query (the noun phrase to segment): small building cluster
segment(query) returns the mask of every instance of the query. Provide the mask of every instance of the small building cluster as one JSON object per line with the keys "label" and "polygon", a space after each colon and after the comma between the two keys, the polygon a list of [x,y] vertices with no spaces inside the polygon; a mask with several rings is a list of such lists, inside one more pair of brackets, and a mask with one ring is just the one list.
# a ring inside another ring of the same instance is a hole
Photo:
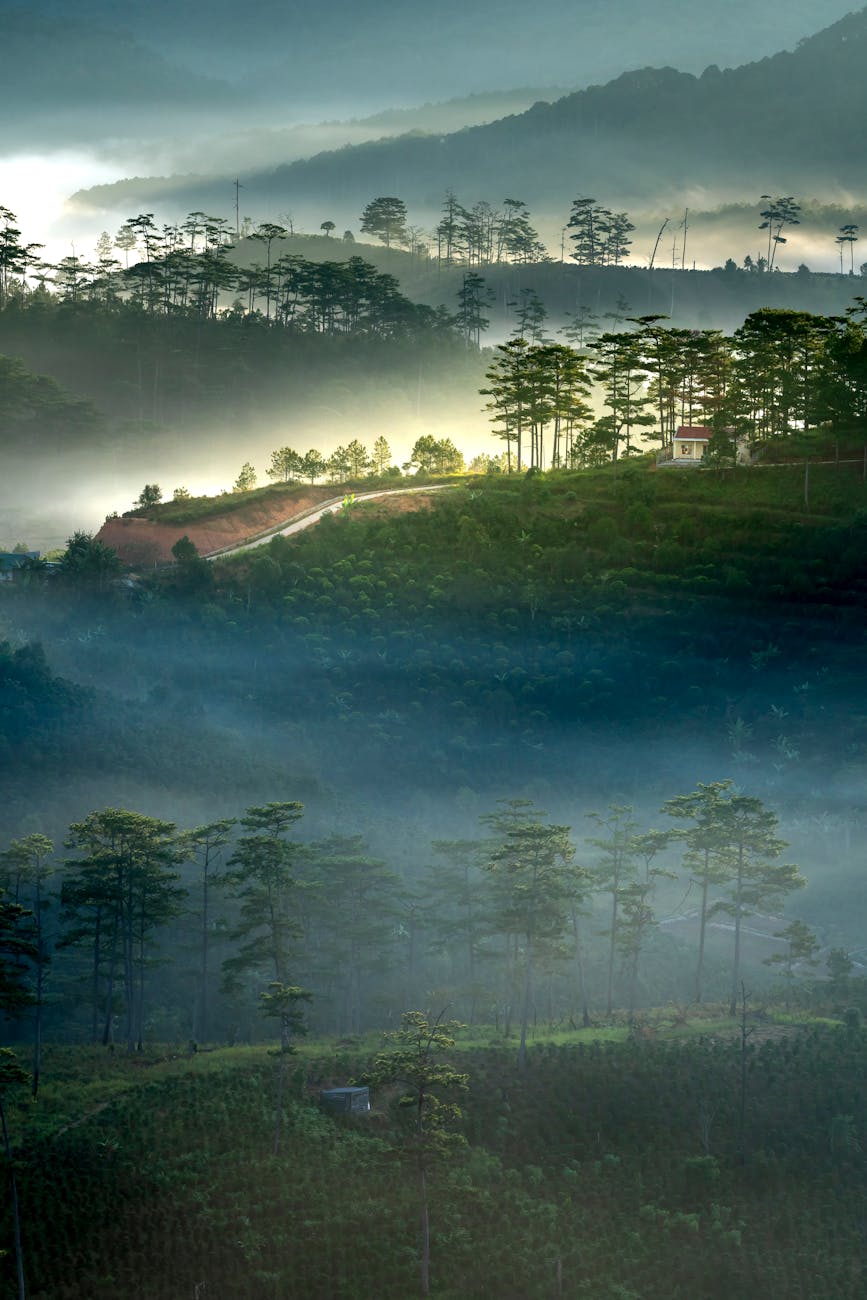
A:
{"label": "small building cluster", "polygon": [[0,552],[0,582],[12,582],[20,572],[40,560],[40,551],[26,551]]}

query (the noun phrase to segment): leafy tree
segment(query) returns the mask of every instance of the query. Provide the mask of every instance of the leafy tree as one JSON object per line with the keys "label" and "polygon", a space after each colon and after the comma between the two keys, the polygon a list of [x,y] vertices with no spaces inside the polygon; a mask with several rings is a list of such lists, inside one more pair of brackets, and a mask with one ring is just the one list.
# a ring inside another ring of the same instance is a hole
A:
{"label": "leafy tree", "polygon": [[313,994],[297,985],[288,985],[278,981],[271,981],[260,995],[260,1006],[264,1015],[278,1019],[280,1027],[279,1063],[273,1150],[275,1156],[279,1154],[282,1125],[282,1116],[285,1081],[286,1057],[295,1052],[294,1039],[307,1034],[307,1028],[302,1003],[310,1001]]}
{"label": "leafy tree", "polygon": [[209,589],[213,584],[214,577],[212,568],[208,561],[200,555],[195,543],[185,534],[172,545],[171,553],[176,563],[176,571],[174,577],[175,589],[191,595]]}
{"label": "leafy tree", "polygon": [[458,1106],[442,1096],[468,1089],[468,1076],[457,1071],[447,1062],[437,1058],[455,1047],[454,1033],[463,1026],[453,1021],[444,1021],[442,1012],[434,1021],[422,1011],[408,1011],[402,1014],[401,1028],[385,1035],[387,1041],[394,1044],[393,1049],[378,1054],[364,1080],[376,1088],[397,1082],[404,1089],[398,1104],[412,1117],[412,1127],[403,1148],[416,1166],[421,1228],[420,1275],[422,1296],[430,1295],[430,1233],[428,1180],[432,1167],[448,1157],[464,1140],[452,1130],[462,1116]]}
{"label": "leafy tree", "polygon": [[844,249],[848,244],[850,259],[850,275],[854,275],[854,244],[858,239],[858,224],[848,223],[840,227],[835,241],[838,245],[840,256],[841,276],[843,272],[843,255]]}
{"label": "leafy tree", "polygon": [[450,267],[457,258],[459,240],[460,216],[463,211],[454,192],[450,188],[446,193],[442,207],[442,217],[436,228],[437,248],[437,259],[439,264]]}
{"label": "leafy tree", "polygon": [[266,304],[266,319],[270,320],[273,291],[272,266],[272,247],[275,241],[285,239],[288,232],[285,227],[273,222],[263,222],[258,225],[249,238],[264,245],[266,252],[266,264],[264,270],[264,285]]}
{"label": "leafy tree", "polygon": [[324,465],[330,477],[331,482],[343,483],[349,475],[350,465],[346,447],[339,445],[334,450]]}
{"label": "leafy tree", "polygon": [[364,1009],[371,999],[365,991],[372,977],[386,969],[395,935],[395,895],[398,879],[385,863],[368,855],[361,836],[333,836],[310,845],[305,856],[309,870],[304,883],[313,897],[307,908],[309,919],[306,928],[311,941],[314,965],[323,983],[331,992],[335,1015],[335,1031],[341,1034],[361,1033]]}
{"label": "leafy tree", "polygon": [[790,226],[800,224],[799,214],[801,210],[800,204],[796,202],[792,196],[784,196],[773,199],[770,195],[761,195],[762,201],[767,201],[768,205],[761,213],[762,221],[758,229],[768,231],[767,268],[769,272],[774,270],[774,264],[778,248],[787,242],[781,231]]}
{"label": "leafy tree", "polygon": [[568,323],[559,330],[580,352],[598,333],[598,317],[588,305],[581,304],[574,313],[565,313],[565,317]]}
{"label": "leafy tree", "polygon": [[547,309],[537,293],[531,288],[526,287],[521,290],[518,302],[509,304],[516,308],[516,332],[519,337],[526,340],[532,345],[537,345],[543,342],[543,327],[548,315]]}
{"label": "leafy tree", "polygon": [[835,998],[843,998],[848,994],[850,976],[854,968],[854,962],[848,953],[842,948],[836,947],[829,951],[826,961],[830,987]]}
{"label": "leafy tree", "polygon": [[458,310],[454,319],[464,336],[467,347],[479,348],[481,333],[488,328],[490,321],[483,313],[485,307],[491,300],[490,293],[487,289],[484,277],[474,272],[469,272],[463,275],[461,288],[458,294]]}
{"label": "leafy tree", "polygon": [[596,358],[592,368],[594,378],[601,384],[604,403],[608,410],[607,425],[611,459],[616,462],[620,454],[621,440],[627,455],[633,448],[633,440],[637,432],[654,424],[654,418],[647,410],[649,399],[646,389],[647,370],[640,341],[634,334],[616,333],[603,333],[592,345]]}
{"label": "leafy tree", "polygon": [[588,844],[601,851],[602,857],[589,870],[596,887],[611,896],[610,926],[608,931],[609,945],[606,990],[606,1015],[610,1016],[613,1008],[614,969],[621,924],[621,907],[625,891],[635,884],[637,849],[636,838],[637,824],[632,817],[632,806],[611,804],[606,814],[590,813],[589,817],[603,832],[602,836],[588,838]]}
{"label": "leafy tree", "polygon": [[572,201],[572,210],[566,226],[574,232],[569,236],[575,246],[571,255],[581,266],[618,265],[628,257],[631,246],[630,236],[635,229],[626,212],[615,213],[598,205],[594,198],[580,197]]}
{"label": "leafy tree", "polygon": [[159,504],[162,500],[163,495],[159,484],[146,484],[135,503],[137,507],[147,509]]}
{"label": "leafy tree", "polygon": [[232,489],[236,492],[246,492],[255,487],[257,480],[257,476],[254,466],[249,462],[245,462],[240,471]]}
{"label": "leafy tree", "polygon": [[214,885],[224,883],[223,878],[214,872],[230,839],[237,820],[226,818],[196,827],[184,836],[182,842],[184,852],[198,867],[199,975],[199,993],[193,1019],[193,1040],[208,1041],[210,1025],[209,991],[210,985],[210,972],[209,963],[213,920],[212,913],[212,896]]}
{"label": "leafy tree", "polygon": [[508,198],[503,201],[503,212],[496,224],[497,246],[497,261],[508,260],[521,264],[537,263],[546,260],[546,252],[545,247],[531,223],[527,206],[523,201]]}
{"label": "leafy tree", "polygon": [[805,881],[795,866],[777,862],[787,844],[777,836],[778,818],[755,797],[732,795],[718,801],[714,815],[719,827],[721,852],[730,864],[727,896],[717,900],[709,910],[709,915],[722,913],[731,917],[734,923],[734,944],[730,1006],[730,1014],[735,1015],[740,988],[741,938],[744,917],[773,904],[778,904],[789,892],[804,885]]}
{"label": "leafy tree", "polygon": [[662,879],[676,879],[674,873],[652,865],[658,854],[668,846],[669,838],[665,832],[650,831],[634,836],[633,849],[636,857],[644,861],[644,872],[623,887],[621,894],[620,921],[617,939],[619,948],[628,966],[628,996],[627,1007],[630,1024],[633,1020],[637,1000],[640,957],[648,935],[657,923],[653,908],[654,893]]}
{"label": "leafy tree", "polygon": [[311,484],[325,473],[327,466],[326,460],[317,449],[311,449],[304,456],[299,467],[299,471]]}
{"label": "leafy tree", "polygon": [[365,446],[357,439],[353,439],[347,446],[345,451],[349,474],[350,478],[362,478],[371,465],[370,456]]}
{"label": "leafy tree", "polygon": [[492,829],[501,837],[488,865],[496,883],[495,924],[499,932],[514,935],[523,945],[523,987],[521,999],[521,1021],[518,1065],[522,1069],[526,1062],[526,1042],[537,960],[543,946],[559,941],[567,926],[574,868],[574,849],[566,826],[542,824],[540,813],[531,808],[524,811],[517,825],[508,817],[491,818]]}
{"label": "leafy tree", "polygon": [[124,809],[109,809],[89,814],[84,821],[70,825],[67,846],[85,851],[85,857],[69,863],[61,897],[73,925],[66,937],[67,945],[85,942],[93,945],[93,994],[96,1004],[103,996],[104,1020],[103,1043],[110,1042],[117,983],[122,987],[128,1052],[143,1049],[146,974],[151,967],[150,943],[152,932],[178,914],[185,892],[178,884],[177,866],[183,855],[174,824]]}
{"label": "leafy tree", "polygon": [[101,592],[121,572],[122,564],[116,551],[88,533],[77,531],[68,540],[66,549],[60,561],[60,573],[66,578],[85,587],[93,587]]}
{"label": "leafy tree", "polygon": [[267,477],[287,483],[302,473],[303,459],[298,453],[287,445],[272,452],[270,465],[267,471]]}
{"label": "leafy tree", "polygon": [[47,886],[53,871],[50,858],[54,850],[53,842],[43,834],[35,832],[19,840],[13,840],[6,851],[0,856],[0,876],[5,890],[12,894],[15,904],[19,903],[24,890],[30,896],[32,920],[28,928],[31,936],[34,950],[32,956],[36,983],[34,1003],[35,1012],[33,1062],[31,1077],[32,1097],[37,1098],[40,1079],[45,973],[50,958],[45,929],[45,914],[50,902],[47,891]]}
{"label": "leafy tree", "polygon": [[406,243],[407,207],[400,199],[393,197],[379,197],[367,204],[360,218],[361,231],[379,238],[388,248],[394,243]]}
{"label": "leafy tree", "polygon": [[727,883],[733,866],[728,853],[729,835],[726,800],[731,796],[732,781],[698,784],[694,793],[675,797],[664,804],[662,811],[671,817],[691,823],[684,831],[675,833],[675,837],[683,840],[686,849],[683,861],[693,880],[700,888],[698,952],[695,979],[695,1002],[702,1002],[705,946],[711,887]]}
{"label": "leafy tree", "polygon": [[493,362],[484,375],[489,386],[480,390],[481,395],[491,398],[486,408],[492,413],[495,434],[505,442],[508,473],[512,468],[512,448],[514,443],[516,470],[521,472],[524,437],[530,424],[531,374],[532,363],[529,343],[519,336],[495,347]]}
{"label": "leafy tree", "polygon": [[335,223],[329,219],[320,223],[320,228],[325,234],[326,238],[330,237],[332,232],[335,228]]}
{"label": "leafy tree", "polygon": [[786,1001],[787,1010],[791,987],[797,973],[797,968],[815,968],[818,964],[817,954],[820,950],[820,945],[814,934],[804,922],[796,919],[775,936],[785,943],[784,951],[775,953],[764,960],[764,964],[773,967],[781,968],[787,986]]}
{"label": "leafy tree", "polygon": [[449,438],[438,439],[430,435],[422,435],[415,443],[411,452],[409,464],[427,472],[439,474],[462,473],[464,467],[462,454]]}
{"label": "leafy tree", "polygon": [[228,864],[228,882],[234,895],[240,902],[240,915],[231,937],[242,942],[239,951],[222,963],[227,985],[233,988],[246,973],[258,976],[268,969],[278,983],[290,985],[289,970],[295,941],[300,936],[297,909],[297,848],[286,836],[303,814],[303,805],[297,802],[276,802],[249,808],[240,823],[244,831]]}
{"label": "leafy tree", "polygon": [[433,841],[432,847],[436,860],[427,870],[424,887],[430,902],[430,922],[434,936],[434,950],[449,955],[453,981],[463,990],[468,1001],[468,1019],[470,1024],[475,1023],[477,1006],[483,987],[481,968],[483,962],[485,933],[490,924],[486,872],[486,844],[475,840]]}
{"label": "leafy tree", "polygon": [[0,355],[0,425],[5,435],[26,437],[28,442],[47,436],[62,437],[65,443],[74,438],[91,433],[99,428],[102,418],[90,401],[71,397],[49,376],[30,373],[17,358]]}
{"label": "leafy tree", "polygon": [[38,952],[34,939],[32,912],[0,891],[0,1013],[7,1018],[18,1017],[24,1008],[32,1004],[33,996],[27,980],[27,961],[35,962]]}
{"label": "leafy tree", "polygon": [[391,463],[392,453],[388,442],[384,436],[380,435],[376,440],[373,447],[372,459],[372,463],[375,473],[380,476],[383,475]]}
{"label": "leafy tree", "polygon": [[594,266],[601,263],[603,242],[600,221],[604,210],[597,205],[595,199],[586,197],[579,197],[572,201],[572,209],[566,226],[574,232],[569,236],[575,246],[571,256],[580,265]]}

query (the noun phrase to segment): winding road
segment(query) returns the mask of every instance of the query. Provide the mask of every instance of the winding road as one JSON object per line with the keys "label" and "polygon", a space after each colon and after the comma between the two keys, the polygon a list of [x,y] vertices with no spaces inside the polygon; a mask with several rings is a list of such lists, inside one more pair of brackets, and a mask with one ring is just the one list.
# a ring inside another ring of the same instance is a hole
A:
{"label": "winding road", "polygon": [[318,523],[324,515],[342,506],[348,495],[352,497],[353,504],[382,497],[434,492],[454,488],[457,484],[437,484],[423,487],[387,489],[357,494],[344,494],[328,500],[307,510],[243,543],[230,545],[208,553],[202,557],[208,560],[223,558],[250,550],[268,543],[276,536],[289,536],[304,530]]}

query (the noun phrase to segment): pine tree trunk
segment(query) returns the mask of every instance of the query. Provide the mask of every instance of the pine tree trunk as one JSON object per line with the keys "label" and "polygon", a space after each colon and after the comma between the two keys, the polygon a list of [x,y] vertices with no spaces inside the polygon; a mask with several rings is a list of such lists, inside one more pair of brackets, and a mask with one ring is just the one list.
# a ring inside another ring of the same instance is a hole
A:
{"label": "pine tree trunk", "polygon": [[519,1070],[526,1066],[526,1043],[530,1004],[532,993],[533,963],[533,953],[532,940],[528,938],[524,985],[522,1004],[520,1039],[517,1062]]}
{"label": "pine tree trunk", "polygon": [[706,934],[707,906],[709,883],[707,873],[707,862],[702,884],[702,894],[700,918],[700,929],[695,988],[695,1001],[700,1004],[702,1000],[702,986],[703,968]]}

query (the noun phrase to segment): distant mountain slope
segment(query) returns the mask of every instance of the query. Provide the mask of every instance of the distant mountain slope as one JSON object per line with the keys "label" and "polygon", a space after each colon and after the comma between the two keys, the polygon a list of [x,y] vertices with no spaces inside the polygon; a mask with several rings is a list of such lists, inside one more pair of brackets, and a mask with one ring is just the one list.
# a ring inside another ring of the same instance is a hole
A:
{"label": "distant mountain slope", "polygon": [[284,107],[295,121],[316,107],[317,116],[353,115],[382,107],[525,83],[528,77],[548,83],[578,85],[607,80],[628,68],[664,62],[697,73],[710,61],[731,67],[793,45],[803,35],[839,18],[853,7],[852,0],[788,0],[784,6],[758,6],[749,0],[546,0],[529,5],[523,0],[438,0],[438,4],[408,4],[403,0],[332,0],[325,6],[294,0],[185,0],[75,0],[29,0],[34,10],[54,12],[65,22],[71,9],[104,27],[123,24],[137,40],[194,71],[235,82],[248,97],[253,89]]}
{"label": "distant mountain slope", "polygon": [[38,7],[3,7],[0,31],[2,50],[2,75],[0,79],[0,112],[8,128],[0,148],[1,155],[22,147],[57,146],[124,131],[139,131],[145,117],[151,125],[184,114],[185,125],[218,109],[227,113],[238,109],[240,101],[237,89],[222,80],[194,73],[109,23],[93,22],[69,12],[61,18],[39,11]]}
{"label": "distant mountain slope", "polygon": [[[862,9],[803,42],[795,49],[730,71],[711,67],[698,77],[669,68],[645,69],[485,125],[442,136],[405,136],[342,149],[268,171],[251,172],[244,180],[260,211],[303,205],[324,207],[342,219],[376,194],[397,194],[410,204],[432,212],[449,186],[466,195],[500,199],[506,194],[526,198],[537,208],[565,212],[576,193],[594,194],[610,205],[628,205],[699,193],[705,201],[731,193],[864,190],[867,171],[867,140],[862,129],[867,111],[867,11]],[[226,181],[195,182],[174,197],[190,206],[225,207]],[[138,201],[147,201],[145,186]]]}

